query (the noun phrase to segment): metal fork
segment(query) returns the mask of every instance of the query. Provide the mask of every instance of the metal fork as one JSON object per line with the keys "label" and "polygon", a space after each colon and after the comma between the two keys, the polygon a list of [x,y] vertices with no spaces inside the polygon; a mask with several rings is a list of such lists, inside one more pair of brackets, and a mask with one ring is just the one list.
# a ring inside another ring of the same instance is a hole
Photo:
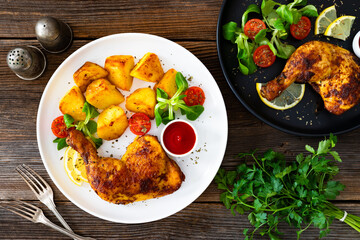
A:
{"label": "metal fork", "polygon": [[72,232],[72,230],[62,217],[58,212],[56,208],[55,204],[53,200],[53,192],[51,188],[47,182],[39,175],[32,169],[28,166],[24,164],[22,164],[18,166],[17,165],[16,170],[35,194],[37,198],[51,210],[66,229]]}
{"label": "metal fork", "polygon": [[53,223],[48,219],[46,218],[41,209],[31,204],[21,201],[14,201],[12,202],[4,202],[0,204],[0,207],[2,207],[22,217],[35,223],[42,223],[74,239],[79,240],[95,240],[95,239],[88,237],[83,237],[76,234],[66,229],[60,227]]}

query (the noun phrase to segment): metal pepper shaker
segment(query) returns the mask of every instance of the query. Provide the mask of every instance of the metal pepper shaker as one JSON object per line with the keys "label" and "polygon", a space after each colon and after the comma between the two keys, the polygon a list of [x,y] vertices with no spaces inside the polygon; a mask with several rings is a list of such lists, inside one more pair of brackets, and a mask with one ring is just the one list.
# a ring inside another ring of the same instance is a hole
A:
{"label": "metal pepper shaker", "polygon": [[57,53],[65,51],[70,45],[73,39],[72,32],[71,28],[65,23],[55,18],[51,17],[43,17],[36,22],[35,29],[36,36],[42,47],[47,51],[51,53]]}
{"label": "metal pepper shaker", "polygon": [[7,55],[7,61],[8,65],[13,72],[20,78],[24,80],[33,80],[41,76],[44,71],[46,67],[46,60],[45,56],[39,48],[32,46],[25,46],[23,47],[17,47],[9,51]]}

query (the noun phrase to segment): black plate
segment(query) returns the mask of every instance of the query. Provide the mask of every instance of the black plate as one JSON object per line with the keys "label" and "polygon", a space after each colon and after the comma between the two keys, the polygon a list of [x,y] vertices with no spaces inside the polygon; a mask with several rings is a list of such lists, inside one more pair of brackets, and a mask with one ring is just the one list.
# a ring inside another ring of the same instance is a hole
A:
{"label": "black plate", "polygon": [[[355,129],[360,126],[360,104],[339,116],[331,114],[324,109],[321,97],[307,83],[305,93],[302,101],[292,108],[287,110],[281,111],[272,109],[267,106],[260,100],[255,87],[255,82],[267,82],[273,79],[280,74],[285,65],[286,60],[277,58],[276,62],[271,67],[264,69],[258,69],[254,74],[247,76],[242,75],[238,69],[238,64],[236,56],[237,52],[236,46],[229,41],[225,40],[222,35],[222,26],[230,21],[237,22],[239,26],[241,23],[241,16],[249,4],[256,3],[260,8],[261,4],[261,0],[224,0],[219,16],[217,30],[217,44],[218,54],[222,69],[226,79],[230,87],[241,103],[254,115],[269,125],[282,131],[292,134],[304,136],[323,136],[331,133],[338,134],[344,133]],[[312,19],[312,30],[308,37],[301,41],[296,40],[289,36],[288,43],[297,47],[311,40],[318,40],[335,44],[353,52],[352,47],[352,41],[354,36],[360,29],[360,0],[337,0],[336,3],[337,16],[346,15],[357,16],[351,31],[351,36],[345,41],[325,37],[321,35],[315,36],[313,28],[314,28],[315,18]],[[313,1],[309,0],[307,4],[312,4],[316,6],[319,13],[324,9],[335,4],[333,0]],[[255,17],[260,18],[260,15],[249,15],[249,19]],[[290,1],[285,1],[277,0],[277,2],[288,3]]]}

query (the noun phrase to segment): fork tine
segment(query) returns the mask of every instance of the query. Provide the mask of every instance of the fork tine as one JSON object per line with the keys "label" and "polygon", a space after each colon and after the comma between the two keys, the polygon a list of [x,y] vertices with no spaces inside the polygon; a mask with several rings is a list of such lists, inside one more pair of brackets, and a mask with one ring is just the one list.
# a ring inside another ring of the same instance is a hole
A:
{"label": "fork tine", "polygon": [[0,208],[1,207],[18,215],[24,218],[33,222],[35,222],[34,218],[33,220],[33,215],[30,213],[13,205],[9,203],[5,204],[0,204]]}
{"label": "fork tine", "polygon": [[35,213],[38,209],[37,207],[28,203],[18,200],[17,199],[14,203],[18,206],[23,208],[33,213]]}
{"label": "fork tine", "polygon": [[44,183],[44,180],[32,169],[28,166],[24,164],[22,164],[23,169],[24,169],[28,176],[30,176],[37,182],[38,186],[42,189],[46,188],[46,184],[41,183],[39,180],[39,177]]}
{"label": "fork tine", "polygon": [[44,187],[46,188],[50,188],[49,184],[37,173],[30,167],[25,164],[22,164],[22,166],[32,173],[37,176],[40,181],[41,179],[41,183],[42,182]]}
{"label": "fork tine", "polygon": [[10,211],[24,218],[33,222],[35,221],[30,217],[19,212],[12,209],[8,207],[3,207],[6,209],[9,211]]}
{"label": "fork tine", "polygon": [[27,184],[30,188],[36,195],[40,193],[40,190],[35,184],[21,169],[17,168],[16,169],[16,170],[23,179]]}
{"label": "fork tine", "polygon": [[86,238],[73,233],[71,230],[68,230],[64,229],[53,223],[48,219],[46,217],[41,209],[34,205],[18,200],[15,201],[9,202],[1,202],[0,200],[0,207],[5,209],[30,221],[36,223],[41,223],[54,229],[74,239],[89,239],[89,240],[94,238]]}
{"label": "fork tine", "polygon": [[8,205],[8,207],[14,210],[22,212],[27,215],[29,215],[30,218],[31,216],[32,218],[33,214],[34,213],[30,212],[30,209],[28,209],[25,207],[21,205],[15,206],[17,205]]}
{"label": "fork tine", "polygon": [[[36,194],[37,192],[37,194],[42,192],[38,186],[36,184],[29,176],[30,175],[25,172],[26,171],[28,170],[24,169],[19,165],[16,169],[16,170],[28,185]],[[35,178],[32,179],[34,179],[38,182]],[[36,190],[34,189],[35,187],[36,189]]]}

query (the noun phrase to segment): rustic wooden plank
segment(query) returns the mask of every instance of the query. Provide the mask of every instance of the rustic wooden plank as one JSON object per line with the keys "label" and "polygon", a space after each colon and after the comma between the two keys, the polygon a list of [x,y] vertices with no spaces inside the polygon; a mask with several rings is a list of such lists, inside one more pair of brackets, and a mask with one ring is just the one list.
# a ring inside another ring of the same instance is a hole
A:
{"label": "rustic wooden plank", "polygon": [[59,1],[46,1],[36,0],[34,1],[1,1],[0,22],[0,38],[34,38],[35,34],[34,27],[37,20],[44,16],[50,16],[55,17],[69,24],[73,30],[75,38],[96,38],[112,34],[124,32],[141,32],[154,34],[173,39],[215,40],[217,18],[221,5],[222,1],[217,0],[201,1],[196,0],[178,1],[169,1],[157,0],[149,1],[133,0],[130,4],[125,1],[88,1],[84,2],[63,0]]}
{"label": "rustic wooden plank", "polygon": [[[246,215],[238,215],[234,216],[223,206],[219,204],[209,203],[195,203],[184,209],[176,214],[164,219],[154,222],[139,224],[122,224],[105,221],[97,218],[84,212],[72,204],[65,202],[61,202],[56,205],[60,213],[76,233],[98,239],[243,239],[242,233],[244,228],[251,228]],[[34,224],[12,213],[0,208],[0,239],[70,239],[40,224]],[[332,232],[324,239],[328,240],[332,239],[341,240],[359,239],[359,234],[344,223],[335,220],[331,226]],[[281,239],[296,239],[295,229],[289,227],[285,224],[281,224],[279,230],[285,233]],[[360,215],[360,204],[335,204],[340,208],[353,214]],[[317,239],[319,230],[312,227],[303,233],[302,239]],[[48,218],[55,223],[60,224],[52,213],[41,204],[37,202],[30,202],[42,208]],[[254,239],[267,239],[256,235]]]}

